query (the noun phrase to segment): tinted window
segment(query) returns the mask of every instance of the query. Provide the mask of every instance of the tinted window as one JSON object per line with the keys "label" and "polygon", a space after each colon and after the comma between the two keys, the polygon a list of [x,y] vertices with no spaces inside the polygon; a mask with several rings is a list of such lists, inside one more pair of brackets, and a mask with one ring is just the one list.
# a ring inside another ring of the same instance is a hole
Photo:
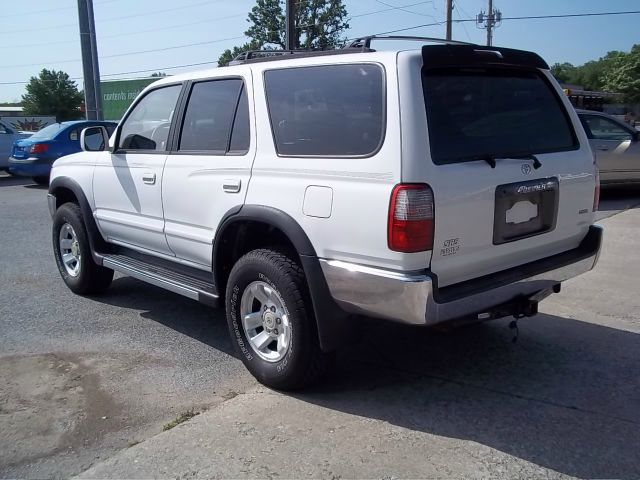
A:
{"label": "tinted window", "polygon": [[183,124],[179,146],[180,151],[210,151],[224,153],[228,150],[232,125],[238,103],[238,99],[242,85],[242,79],[228,79],[196,83],[192,88]]}
{"label": "tinted window", "polygon": [[277,151],[280,155],[305,156],[366,156],[376,151],[382,142],[384,127],[383,71],[379,66],[364,64],[360,65],[335,65],[266,71],[265,76],[266,92],[271,123]]}
{"label": "tinted window", "polygon": [[171,119],[176,106],[178,96],[182,87],[178,85],[153,90],[141,99],[123,122],[120,134],[120,148],[128,150],[151,150],[162,151],[166,150]]}
{"label": "tinted window", "polygon": [[233,152],[241,152],[249,150],[250,140],[250,135],[249,112],[246,88],[243,88],[236,111],[229,150]]}
{"label": "tinted window", "polygon": [[69,132],[69,140],[74,141],[78,141],[79,137],[79,131],[78,129],[74,129]]}
{"label": "tinted window", "polygon": [[0,133],[9,133],[7,129],[6,129],[4,125],[0,124]]}
{"label": "tinted window", "polygon": [[590,115],[585,115],[581,117],[588,127],[587,132],[591,134],[590,138],[605,140],[632,140],[632,133],[614,121],[600,116]]}
{"label": "tinted window", "polygon": [[428,120],[431,154],[434,162],[439,164],[473,160],[479,157],[520,155],[569,150],[577,146],[572,127],[560,101],[550,85],[538,72],[503,69],[469,69],[427,70],[423,71],[423,84]]}

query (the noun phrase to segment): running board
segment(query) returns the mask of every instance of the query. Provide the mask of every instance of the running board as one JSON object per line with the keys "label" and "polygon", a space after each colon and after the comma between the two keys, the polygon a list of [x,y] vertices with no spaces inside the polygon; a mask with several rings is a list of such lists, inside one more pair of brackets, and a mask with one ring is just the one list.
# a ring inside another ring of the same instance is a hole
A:
{"label": "running board", "polygon": [[215,285],[202,279],[174,271],[168,268],[148,263],[125,255],[113,254],[102,255],[102,262],[103,266],[159,287],[184,296],[212,306],[217,306],[219,298]]}

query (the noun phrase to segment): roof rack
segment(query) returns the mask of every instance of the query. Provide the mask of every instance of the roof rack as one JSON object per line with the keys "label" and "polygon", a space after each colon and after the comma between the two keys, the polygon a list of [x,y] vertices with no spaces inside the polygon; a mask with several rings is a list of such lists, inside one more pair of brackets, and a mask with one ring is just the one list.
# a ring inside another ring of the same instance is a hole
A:
{"label": "roof rack", "polygon": [[228,63],[229,66],[250,63],[254,63],[286,59],[291,56],[302,57],[309,57],[329,55],[336,55],[354,53],[359,53],[365,51],[370,51],[370,49],[365,49],[361,47],[353,48],[345,47],[340,49],[322,50],[311,50],[307,49],[289,50],[253,50],[241,53]]}
{"label": "roof rack", "polygon": [[371,44],[372,40],[404,40],[426,42],[438,43],[450,45],[476,45],[468,42],[457,41],[431,37],[411,36],[396,36],[374,35],[356,38],[344,48],[349,49],[359,48],[363,51],[371,51]]}

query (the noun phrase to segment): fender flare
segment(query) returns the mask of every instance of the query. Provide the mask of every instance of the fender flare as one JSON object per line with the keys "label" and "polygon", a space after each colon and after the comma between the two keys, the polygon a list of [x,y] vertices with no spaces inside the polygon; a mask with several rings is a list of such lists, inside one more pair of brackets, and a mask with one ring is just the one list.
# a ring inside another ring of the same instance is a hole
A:
{"label": "fender flare", "polygon": [[215,285],[221,285],[217,276],[216,260],[225,230],[235,223],[243,221],[254,221],[264,223],[277,228],[286,235],[295,248],[300,258],[309,289],[318,329],[318,336],[322,350],[328,352],[335,350],[349,337],[347,329],[352,322],[348,322],[348,314],[341,309],[331,295],[314,247],[303,229],[298,222],[284,211],[271,207],[259,205],[244,205],[230,209],[223,218],[214,239],[212,258],[212,263]]}
{"label": "fender flare", "polygon": [[96,252],[101,252],[105,253],[110,251],[110,246],[104,239],[98,228],[91,208],[82,187],[74,180],[68,177],[57,177],[50,182],[49,189],[49,194],[56,196],[56,193],[63,189],[67,189],[71,191],[78,201],[87,231],[90,246],[93,259],[97,264],[102,265],[102,256]]}

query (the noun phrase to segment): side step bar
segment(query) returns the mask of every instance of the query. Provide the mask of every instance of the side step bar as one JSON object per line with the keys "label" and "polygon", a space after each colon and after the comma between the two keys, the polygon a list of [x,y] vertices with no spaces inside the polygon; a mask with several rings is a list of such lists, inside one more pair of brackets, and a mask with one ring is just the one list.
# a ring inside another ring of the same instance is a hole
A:
{"label": "side step bar", "polygon": [[159,287],[212,306],[218,306],[219,295],[214,284],[205,280],[171,270],[171,269],[149,263],[123,255],[115,254],[107,254],[102,256],[102,262],[103,266]]}

